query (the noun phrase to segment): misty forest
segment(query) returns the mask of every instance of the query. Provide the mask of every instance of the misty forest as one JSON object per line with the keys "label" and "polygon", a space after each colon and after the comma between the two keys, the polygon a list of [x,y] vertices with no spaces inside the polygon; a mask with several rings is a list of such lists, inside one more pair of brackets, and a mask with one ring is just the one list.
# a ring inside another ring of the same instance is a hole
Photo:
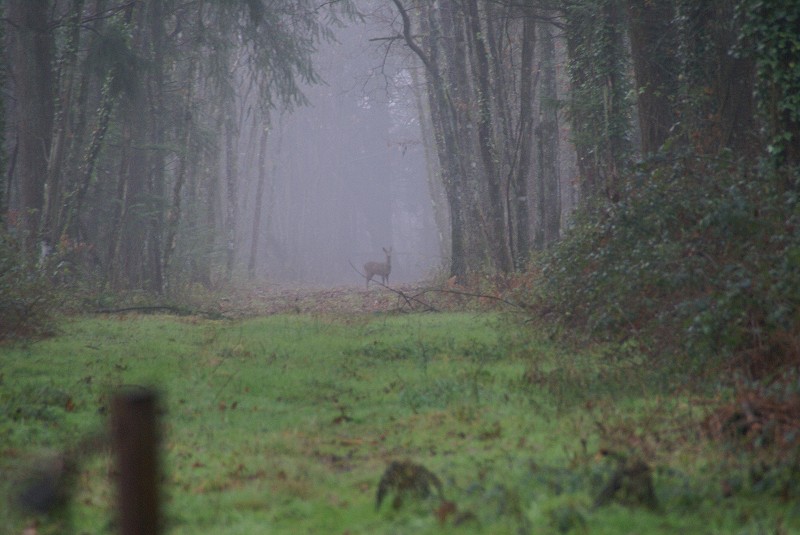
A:
{"label": "misty forest", "polygon": [[[0,391],[0,533],[799,533],[800,522],[800,3],[775,0],[5,0],[0,2]],[[154,427],[136,431],[145,413]]]}

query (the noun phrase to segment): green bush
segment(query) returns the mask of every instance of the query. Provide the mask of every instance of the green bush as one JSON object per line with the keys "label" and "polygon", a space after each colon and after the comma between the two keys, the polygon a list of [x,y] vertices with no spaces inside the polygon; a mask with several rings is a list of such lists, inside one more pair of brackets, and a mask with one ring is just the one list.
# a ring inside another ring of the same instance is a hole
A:
{"label": "green bush", "polygon": [[35,265],[27,261],[18,243],[9,235],[0,230],[0,341],[4,340],[30,337],[45,334],[50,330],[50,319],[52,293],[48,282]]}
{"label": "green bush", "polygon": [[656,348],[691,353],[701,365],[710,357],[725,356],[754,374],[760,374],[797,360],[800,348],[800,179],[795,172],[759,167],[749,168],[724,158],[714,160],[687,155],[642,165],[630,179],[622,201],[580,213],[569,233],[560,244],[536,262],[543,279],[536,297],[565,325],[586,327],[596,337],[621,340],[634,336],[648,337]]}

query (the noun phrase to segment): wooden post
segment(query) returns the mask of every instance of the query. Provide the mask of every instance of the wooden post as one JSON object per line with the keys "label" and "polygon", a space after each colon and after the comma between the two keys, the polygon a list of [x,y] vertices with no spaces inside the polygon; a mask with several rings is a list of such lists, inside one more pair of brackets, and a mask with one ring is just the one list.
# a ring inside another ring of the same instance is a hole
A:
{"label": "wooden post", "polygon": [[159,465],[157,456],[158,428],[156,419],[157,405],[157,395],[149,390],[141,389],[116,396],[112,405],[112,440],[116,458],[119,525],[121,535],[156,535],[160,533],[161,523],[159,508]]}

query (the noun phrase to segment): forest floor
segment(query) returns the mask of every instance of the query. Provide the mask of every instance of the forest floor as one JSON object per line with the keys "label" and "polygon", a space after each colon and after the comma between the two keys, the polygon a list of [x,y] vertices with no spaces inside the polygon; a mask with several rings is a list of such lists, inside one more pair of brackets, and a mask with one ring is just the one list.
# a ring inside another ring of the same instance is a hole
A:
{"label": "forest floor", "polygon": [[[0,346],[0,534],[115,533],[114,456],[93,438],[104,433],[114,391],[151,384],[163,397],[164,532],[172,535],[276,533],[388,534],[657,533],[742,534],[800,532],[800,463],[782,441],[791,432],[793,419],[760,398],[737,399],[735,393],[714,385],[696,391],[687,387],[687,374],[618,346],[568,347],[506,310],[519,310],[497,296],[450,287],[434,290],[423,286],[315,288],[264,287],[237,290],[214,302],[213,313],[196,315],[111,313],[63,318],[56,336],[30,343]],[[42,491],[58,490],[57,501],[42,500]]]}
{"label": "forest floor", "polygon": [[342,315],[352,314],[432,312],[515,308],[512,303],[505,301],[497,292],[477,293],[453,285],[439,286],[420,284],[402,284],[389,287],[372,284],[368,289],[363,286],[347,286],[325,287],[294,285],[260,285],[227,291],[224,297],[215,301],[214,311],[226,317],[249,317],[282,314]]}

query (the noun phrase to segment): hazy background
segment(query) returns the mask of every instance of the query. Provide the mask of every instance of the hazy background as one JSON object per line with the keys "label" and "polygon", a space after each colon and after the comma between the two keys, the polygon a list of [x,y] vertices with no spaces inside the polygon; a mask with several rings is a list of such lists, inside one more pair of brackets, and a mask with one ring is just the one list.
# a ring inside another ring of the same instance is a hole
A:
{"label": "hazy background", "polygon": [[[336,30],[336,43],[321,46],[314,61],[325,83],[303,89],[311,104],[288,113],[276,113],[271,128],[267,158],[267,174],[256,276],[274,282],[303,282],[319,284],[363,284],[363,280],[349,263],[360,269],[367,260],[384,261],[383,247],[393,247],[391,283],[416,280],[432,274],[441,263],[438,232],[433,218],[426,167],[410,73],[401,64],[409,59],[404,48],[397,45],[396,52],[384,56],[385,46],[369,39],[387,35],[388,29],[378,20],[369,16],[363,24],[354,23]],[[242,190],[242,217],[252,214],[257,169],[252,161],[240,162],[243,181],[253,185]],[[246,250],[251,238],[251,222],[239,222],[241,250]],[[247,147],[247,136],[258,137],[244,129],[241,146]]]}

